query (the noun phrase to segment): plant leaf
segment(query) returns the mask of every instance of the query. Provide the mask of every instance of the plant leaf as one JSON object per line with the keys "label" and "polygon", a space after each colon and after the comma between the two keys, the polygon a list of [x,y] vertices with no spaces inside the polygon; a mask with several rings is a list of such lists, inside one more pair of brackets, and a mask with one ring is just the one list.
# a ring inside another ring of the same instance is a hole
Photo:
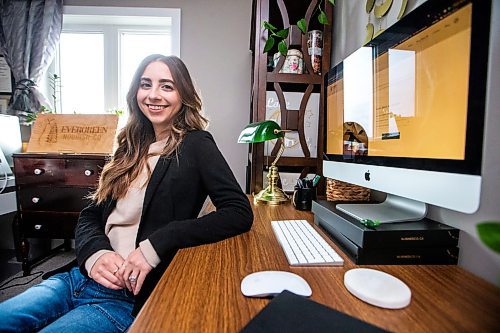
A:
{"label": "plant leaf", "polygon": [[287,55],[288,47],[285,41],[283,40],[281,41],[280,41],[278,45],[278,49],[281,54],[286,57]]}
{"label": "plant leaf", "polygon": [[306,21],[305,18],[301,18],[303,19],[300,19],[297,23],[298,28],[302,31],[303,34],[306,34],[307,29],[306,25]]}
{"label": "plant leaf", "polygon": [[282,38],[286,38],[288,37],[289,29],[287,28],[285,29],[283,29],[275,33],[275,35]]}
{"label": "plant leaf", "polygon": [[320,14],[318,16],[318,20],[321,24],[326,25],[330,24],[329,23],[328,19],[325,12],[320,9]]}
{"label": "plant leaf", "polygon": [[484,222],[476,225],[479,237],[483,243],[495,252],[500,253],[500,222],[496,221],[487,221],[489,222]]}
{"label": "plant leaf", "polygon": [[329,0],[329,1],[334,7],[335,3],[335,0]]}
{"label": "plant leaf", "polygon": [[266,53],[270,51],[274,45],[275,41],[273,37],[271,35],[267,40],[265,44],[263,53]]}
{"label": "plant leaf", "polygon": [[277,29],[277,28],[268,22],[267,21],[263,21],[262,23],[262,27],[269,30],[273,31]]}

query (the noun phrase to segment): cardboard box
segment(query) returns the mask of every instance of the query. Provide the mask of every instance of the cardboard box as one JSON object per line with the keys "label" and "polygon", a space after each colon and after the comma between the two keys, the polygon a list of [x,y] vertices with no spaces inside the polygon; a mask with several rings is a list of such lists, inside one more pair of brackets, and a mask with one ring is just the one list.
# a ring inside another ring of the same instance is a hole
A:
{"label": "cardboard box", "polygon": [[39,114],[34,124],[26,152],[45,153],[72,153],[111,154],[113,150],[113,146],[115,138],[118,121],[118,115],[93,115]]}

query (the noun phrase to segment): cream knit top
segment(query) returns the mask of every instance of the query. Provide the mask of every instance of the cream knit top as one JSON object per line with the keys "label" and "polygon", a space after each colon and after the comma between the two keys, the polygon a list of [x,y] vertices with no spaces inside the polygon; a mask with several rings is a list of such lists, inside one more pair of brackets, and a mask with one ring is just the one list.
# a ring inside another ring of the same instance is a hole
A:
{"label": "cream knit top", "polygon": [[[108,237],[114,251],[126,259],[131,252],[135,250],[135,242],[141,217],[145,193],[147,186],[148,177],[146,165],[136,178],[131,184],[126,194],[123,198],[117,200],[116,206],[108,218],[105,227],[105,233]],[[150,265],[155,268],[161,260],[148,239],[139,243],[141,251]],[[154,169],[167,140],[165,139],[151,144],[148,153],[154,155],[148,158],[147,162],[152,173]],[[89,276],[93,266],[100,256],[111,251],[107,250],[99,250],[87,259],[85,263],[85,267]]]}

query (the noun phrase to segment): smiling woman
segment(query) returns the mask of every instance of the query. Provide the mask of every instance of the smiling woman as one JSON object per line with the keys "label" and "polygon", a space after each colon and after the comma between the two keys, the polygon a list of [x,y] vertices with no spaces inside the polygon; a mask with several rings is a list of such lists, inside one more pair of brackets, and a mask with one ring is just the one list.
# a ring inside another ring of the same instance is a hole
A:
{"label": "smiling woman", "polygon": [[[201,113],[201,102],[186,66],[178,57],[153,54],[143,60],[134,74],[127,98],[130,118],[117,137],[118,146],[111,160],[104,168],[100,176],[98,189],[93,195],[91,204],[82,211],[75,232],[76,262],[57,271],[61,272],[22,294],[0,304],[0,331],[18,330],[33,331],[44,328],[48,331],[96,331],[105,332],[126,331],[179,249],[216,242],[248,231],[252,225],[253,215],[247,197],[242,191],[210,133],[204,130],[208,123]],[[199,213],[208,196],[214,204],[216,211],[199,217]]]}

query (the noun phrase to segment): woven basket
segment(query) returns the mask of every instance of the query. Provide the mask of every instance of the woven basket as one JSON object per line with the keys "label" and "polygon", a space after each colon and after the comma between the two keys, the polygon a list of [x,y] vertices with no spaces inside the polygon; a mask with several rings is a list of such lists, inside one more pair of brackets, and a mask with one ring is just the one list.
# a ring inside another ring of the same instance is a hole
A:
{"label": "woven basket", "polygon": [[348,183],[328,178],[326,178],[327,182],[326,192],[328,201],[370,201],[370,190],[366,188]]}

